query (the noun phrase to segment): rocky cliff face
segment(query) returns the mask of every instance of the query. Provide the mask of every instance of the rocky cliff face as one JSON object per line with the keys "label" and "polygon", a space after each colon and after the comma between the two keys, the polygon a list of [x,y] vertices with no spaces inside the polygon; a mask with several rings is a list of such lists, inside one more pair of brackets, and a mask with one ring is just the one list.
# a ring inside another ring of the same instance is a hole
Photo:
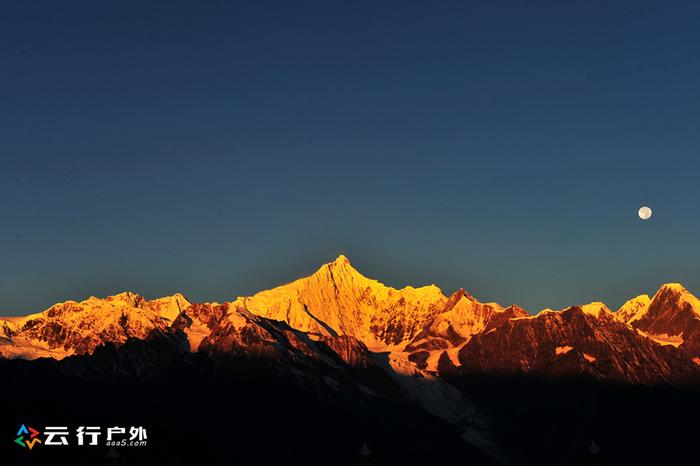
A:
{"label": "rocky cliff face", "polygon": [[639,311],[632,316],[627,322],[642,330],[652,334],[681,335],[693,320],[700,318],[700,301],[680,284],[668,284],[661,287],[649,302],[644,306],[640,306]]}
{"label": "rocky cliff face", "polygon": [[678,350],[671,346],[663,346],[639,334],[627,325],[613,318],[611,313],[603,311],[599,314],[587,312],[581,307],[572,307],[560,312],[546,311],[532,317],[523,317],[511,319],[496,329],[474,336],[459,352],[459,361],[464,373],[527,374],[546,377],[579,376],[642,384],[651,384],[661,382],[676,383],[693,378],[699,369]]}
{"label": "rocky cliff face", "polygon": [[353,337],[345,335],[339,336],[316,336],[312,339],[307,333],[294,329],[285,322],[265,318],[238,308],[229,303],[222,304],[195,304],[182,311],[173,324],[174,329],[182,331],[185,335],[191,351],[201,351],[215,356],[228,355],[241,355],[272,360],[292,362],[298,364],[323,362],[328,365],[333,365],[335,360],[339,360],[351,367],[367,368],[375,365],[366,346]]}
{"label": "rocky cliff face", "polygon": [[678,347],[695,359],[700,355],[700,301],[679,283],[664,284],[650,300],[646,295],[627,302],[618,312],[620,318],[643,334],[663,345],[670,345]]}
{"label": "rocky cliff face", "polygon": [[45,311],[20,318],[0,319],[0,331],[4,338],[0,344],[0,355],[7,357],[18,357],[30,359],[38,357],[52,357],[59,359],[72,354],[82,354],[91,353],[98,345],[106,343],[122,344],[129,338],[145,339],[153,329],[166,329],[182,310],[190,306],[189,301],[180,294],[148,301],[136,293],[125,292],[102,299],[93,297],[80,302],[68,301],[54,305]]}

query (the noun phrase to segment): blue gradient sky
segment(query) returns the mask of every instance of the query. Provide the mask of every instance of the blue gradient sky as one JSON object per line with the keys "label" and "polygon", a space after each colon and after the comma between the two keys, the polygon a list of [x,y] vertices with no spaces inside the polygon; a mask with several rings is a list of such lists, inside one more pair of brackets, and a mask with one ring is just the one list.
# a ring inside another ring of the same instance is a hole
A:
{"label": "blue gradient sky", "polygon": [[[193,2],[0,2],[0,315],[38,311],[57,301],[105,295],[127,289],[152,297],[181,291],[194,300],[226,300],[302,276],[343,252],[361,272],[395,286],[436,283],[448,293],[462,285],[480,299],[519,304],[532,311],[601,299],[616,307],[628,296],[653,291],[663,282],[679,281],[700,294],[700,128],[700,2],[516,2]],[[644,203],[655,209],[652,221],[640,222],[635,212]]]}

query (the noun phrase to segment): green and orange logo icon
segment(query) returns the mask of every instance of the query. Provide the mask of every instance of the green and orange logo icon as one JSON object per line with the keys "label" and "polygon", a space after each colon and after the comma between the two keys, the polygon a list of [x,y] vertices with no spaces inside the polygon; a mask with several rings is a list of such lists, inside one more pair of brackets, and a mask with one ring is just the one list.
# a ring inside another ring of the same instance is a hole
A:
{"label": "green and orange logo icon", "polygon": [[31,450],[37,443],[42,444],[41,440],[37,438],[40,434],[40,432],[32,427],[27,427],[23,423],[17,433],[17,437],[14,442],[23,447],[27,447]]}

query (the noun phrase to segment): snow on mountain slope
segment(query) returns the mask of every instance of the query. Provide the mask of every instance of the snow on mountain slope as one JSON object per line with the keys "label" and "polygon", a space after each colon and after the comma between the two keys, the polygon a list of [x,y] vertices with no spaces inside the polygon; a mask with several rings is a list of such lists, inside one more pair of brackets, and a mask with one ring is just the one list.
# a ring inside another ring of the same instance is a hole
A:
{"label": "snow on mountain slope", "polygon": [[461,288],[450,297],[442,312],[437,313],[427,326],[405,347],[405,351],[411,353],[409,358],[418,368],[432,372],[437,372],[439,359],[444,352],[450,357],[455,365],[460,365],[456,356],[460,347],[474,335],[489,331],[499,326],[511,318],[527,316],[526,312],[517,306],[512,306],[505,308],[495,303],[481,303]]}
{"label": "snow on mountain slope", "polygon": [[433,285],[417,288],[408,286],[399,290],[386,286],[378,281],[366,278],[353,268],[348,259],[341,255],[334,261],[323,266],[312,275],[249,297],[240,297],[232,304],[237,307],[265,317],[284,321],[293,327],[310,333],[322,335],[348,335],[356,337],[370,347],[399,345],[408,341],[421,331],[426,324],[446,303],[447,299],[438,287]]}
{"label": "snow on mountain slope", "polygon": [[91,353],[99,344],[108,342],[121,344],[131,337],[143,339],[155,328],[162,329],[168,327],[179,313],[191,304],[180,294],[148,301],[136,293],[125,292],[102,299],[93,297],[80,302],[68,301],[54,305],[45,311],[20,318],[3,319],[0,324],[4,338],[0,345],[0,355],[7,357],[19,357],[32,359],[38,357],[52,357],[59,359],[72,354]]}
{"label": "snow on mountain slope", "polygon": [[581,310],[586,314],[596,317],[597,319],[610,320],[615,319],[615,315],[613,313],[604,303],[600,302],[591,302],[593,303],[585,304],[580,306]]}
{"label": "snow on mountain slope", "polygon": [[651,299],[644,295],[629,301],[622,306],[618,313],[622,319],[626,318],[626,322],[644,335],[663,345],[671,345],[679,348],[694,357],[700,355],[700,300],[679,283],[670,283],[662,286]]}
{"label": "snow on mountain slope", "polygon": [[629,323],[639,313],[645,313],[651,300],[648,294],[644,294],[629,300],[621,306],[615,314],[617,318],[623,322]]}
{"label": "snow on mountain slope", "polygon": [[638,333],[627,325],[611,317],[607,311],[587,312],[580,307],[575,306],[559,312],[543,312],[534,317],[512,319],[490,332],[476,335],[462,347],[459,353],[460,368],[469,373],[526,374],[551,377],[560,376],[587,376],[596,378],[645,384],[665,382],[673,383],[695,377],[696,370],[679,350],[668,346],[662,346]]}
{"label": "snow on mountain slope", "polygon": [[663,285],[652,298],[647,306],[643,307],[628,320],[628,324],[653,334],[681,335],[692,320],[700,319],[700,301],[680,284],[675,283]]}
{"label": "snow on mountain slope", "polygon": [[407,350],[413,350],[425,348],[438,349],[443,349],[460,344],[469,339],[472,335],[483,332],[494,313],[502,312],[502,308],[480,303],[463,289],[460,289],[451,296],[442,311],[438,313],[422,331],[408,345]]}

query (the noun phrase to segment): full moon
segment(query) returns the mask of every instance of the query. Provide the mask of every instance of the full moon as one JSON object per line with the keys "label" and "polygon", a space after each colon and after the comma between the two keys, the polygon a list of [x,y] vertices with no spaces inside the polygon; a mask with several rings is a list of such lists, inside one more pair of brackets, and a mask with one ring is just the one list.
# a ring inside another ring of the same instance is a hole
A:
{"label": "full moon", "polygon": [[644,206],[639,209],[638,213],[639,217],[643,220],[648,220],[652,215],[652,209],[646,206]]}

